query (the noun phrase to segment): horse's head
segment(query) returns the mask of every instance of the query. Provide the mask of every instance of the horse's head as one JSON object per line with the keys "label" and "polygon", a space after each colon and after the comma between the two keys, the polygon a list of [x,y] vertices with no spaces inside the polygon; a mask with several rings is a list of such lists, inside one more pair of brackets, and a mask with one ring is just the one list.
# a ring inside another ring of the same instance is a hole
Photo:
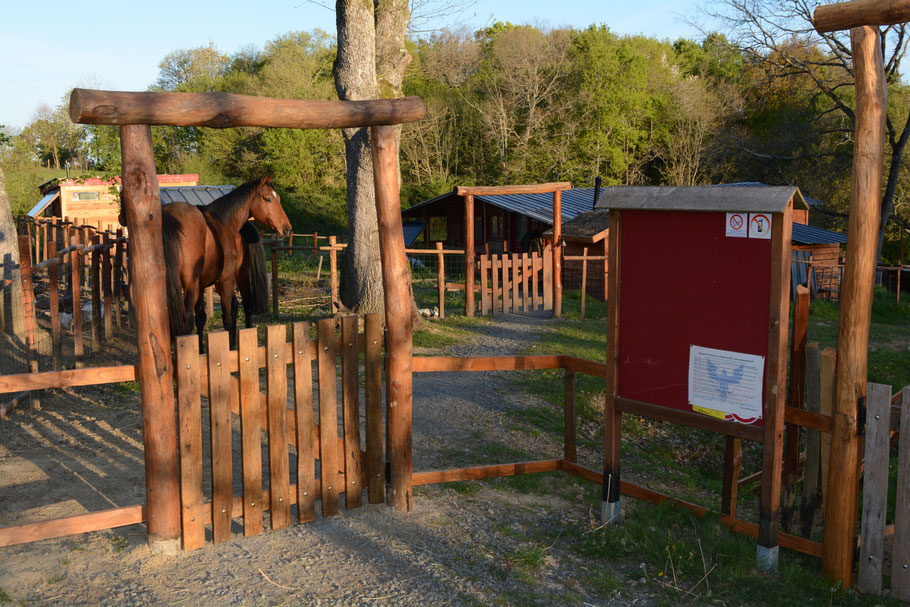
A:
{"label": "horse's head", "polygon": [[280,197],[274,188],[271,178],[264,176],[254,188],[253,197],[253,202],[250,208],[251,215],[256,220],[272,229],[282,237],[288,237],[292,232],[292,226],[281,205]]}

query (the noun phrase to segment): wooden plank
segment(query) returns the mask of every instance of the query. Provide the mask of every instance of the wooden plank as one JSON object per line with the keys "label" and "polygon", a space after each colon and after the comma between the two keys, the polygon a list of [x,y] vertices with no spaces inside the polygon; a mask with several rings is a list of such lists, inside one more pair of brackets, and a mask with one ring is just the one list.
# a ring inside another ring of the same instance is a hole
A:
{"label": "wooden plank", "polygon": [[263,530],[262,461],[262,433],[264,426],[265,413],[263,409],[260,388],[260,373],[255,354],[258,347],[258,332],[256,328],[241,329],[238,334],[239,383],[242,466],[243,496],[243,526],[244,536],[252,536],[260,534]]}
{"label": "wooden plank", "polygon": [[113,298],[112,287],[113,269],[111,265],[111,237],[106,231],[102,236],[103,242],[107,247],[101,252],[101,277],[102,299],[104,338],[109,340],[113,335]]}
{"label": "wooden plank", "polygon": [[902,430],[898,450],[898,469],[896,493],[896,503],[901,505],[895,513],[891,574],[891,596],[904,601],[910,601],[910,387],[904,387],[902,391],[901,416],[900,426]]}
{"label": "wooden plank", "polygon": [[491,313],[496,314],[502,311],[502,296],[500,288],[500,281],[501,263],[499,255],[493,254],[491,257],[491,266],[492,300]]}
{"label": "wooden plank", "polygon": [[555,191],[553,194],[553,249],[552,253],[553,261],[553,289],[554,293],[553,314],[555,318],[561,316],[562,294],[562,264],[561,260],[564,243],[561,236],[561,191]]}
{"label": "wooden plank", "polygon": [[184,550],[193,550],[201,547],[205,544],[203,478],[203,450],[201,421],[202,415],[199,382],[199,343],[197,335],[178,336],[176,347],[177,403],[180,440],[180,484],[182,543]]}
{"label": "wooden plank", "polygon": [[[612,209],[609,213],[610,227],[610,280],[607,304],[604,419],[603,451],[604,455],[603,466],[602,496],[603,524],[617,524],[621,516],[620,495],[621,480],[620,475],[621,463],[620,459],[621,443],[622,415],[618,400],[619,358],[620,281],[620,246],[622,231],[622,212]],[[547,272],[546,262],[549,256],[545,256],[545,277]],[[545,294],[551,290],[545,287]]]}
{"label": "wooden plank", "polygon": [[[808,429],[806,439],[803,492],[800,509],[801,535],[805,537],[811,537],[817,525],[822,501],[820,480],[821,470],[821,436],[819,431],[814,429]],[[819,346],[817,342],[807,344],[806,352],[806,404],[808,412],[819,413],[821,409],[821,362]]]}
{"label": "wooden plank", "polygon": [[565,369],[564,374],[564,452],[563,459],[570,462],[577,462],[577,457],[576,438],[577,434],[576,425],[576,381],[575,372],[569,369]]}
{"label": "wooden plank", "polygon": [[[24,320],[26,336],[26,359],[29,372],[38,373],[37,342],[37,327],[36,306],[31,265],[32,261],[31,256],[30,242],[28,236],[20,236],[18,241],[20,254],[20,274],[23,294],[22,305],[24,309]],[[37,393],[30,396],[33,405],[37,405]]]}
{"label": "wooden plank", "polygon": [[540,260],[536,251],[531,252],[531,274],[532,296],[532,309],[537,310],[542,304],[542,298],[540,292],[540,280],[539,275],[540,265]]}
{"label": "wooden plank", "polygon": [[123,270],[124,254],[126,243],[123,242],[124,234],[123,229],[119,228],[116,232],[116,239],[114,260],[113,265],[114,299],[113,306],[114,320],[118,329],[122,327]]}
{"label": "wooden plank", "polygon": [[136,366],[122,365],[121,366],[97,367],[82,369],[33,373],[26,373],[0,376],[0,393],[15,393],[23,391],[117,383],[137,380]]}
{"label": "wooden plank", "polygon": [[813,14],[812,22],[817,32],[822,33],[849,29],[864,25],[890,25],[910,21],[910,0],[855,0],[850,2],[816,6]]}
{"label": "wooden plank", "polygon": [[359,364],[358,316],[348,315],[341,318],[342,330],[342,395],[345,477],[345,502],[346,510],[362,506],[362,490],[361,481],[363,474],[360,434]]}
{"label": "wooden plank", "polygon": [[505,254],[501,255],[502,271],[502,284],[503,314],[513,313],[512,289],[511,270],[511,259],[509,255]]}
{"label": "wooden plank", "polygon": [[572,188],[571,183],[567,182],[553,182],[551,183],[520,185],[486,186],[456,186],[454,191],[456,195],[463,196],[470,195],[474,196],[481,195],[522,194],[550,193],[554,192],[568,190]]}
{"label": "wooden plank", "polygon": [[226,331],[208,333],[208,369],[211,446],[211,461],[213,528],[213,539],[216,544],[231,539],[231,522],[233,490],[232,483],[231,396],[230,368],[228,362],[230,355],[229,336]]}
{"label": "wooden plank", "polygon": [[[790,344],[790,364],[787,409],[802,410],[804,406],[805,363],[805,351],[807,339],[809,308],[809,289],[799,284],[796,289],[796,300],[794,305],[792,338]],[[801,427],[788,423],[785,427],[786,434],[783,454],[784,462],[782,485],[781,528],[788,533],[793,525],[793,519],[796,501],[796,486],[799,472]]]}
{"label": "wooden plank", "polygon": [[521,257],[522,279],[523,303],[523,308],[525,312],[530,312],[533,308],[533,302],[530,291],[531,282],[530,280],[531,270],[529,258],[527,253],[522,253]]}
{"label": "wooden plank", "polygon": [[474,197],[470,194],[464,195],[465,207],[465,258],[465,315],[468,317],[474,317],[474,262],[475,258],[474,225]]}
{"label": "wooden plank", "polygon": [[287,390],[286,325],[268,325],[266,340],[268,421],[269,433],[269,474],[271,529],[278,529],[288,526],[290,522],[289,458],[288,447],[289,438],[287,424],[288,411]]}
{"label": "wooden plank", "polygon": [[861,526],[861,538],[859,568],[857,587],[860,592],[881,595],[882,581],[888,486],[890,440],[889,442],[891,389],[890,385],[869,383],[867,387],[867,410],[864,459],[863,502]]}
{"label": "wooden plank", "polygon": [[553,310],[553,271],[551,245],[544,248],[543,263],[543,310]]}
{"label": "wooden plank", "polygon": [[723,472],[721,499],[721,513],[735,518],[737,511],[737,502],[739,482],[742,460],[742,442],[740,438],[727,435],[726,439]]}
{"label": "wooden plank", "polygon": [[334,320],[330,318],[319,321],[317,325],[318,341],[317,357],[318,363],[320,439],[320,473],[322,497],[322,515],[326,517],[336,514],[339,508],[338,450],[334,447],[337,443],[337,419],[336,370],[335,361],[336,353]]}
{"label": "wooden plank", "polygon": [[[52,350],[53,368],[56,372],[62,370],[62,329],[59,312],[59,268],[56,264],[48,267],[48,278],[49,310],[51,325]],[[57,242],[53,239],[47,243],[48,253],[51,257],[56,257]]]}
{"label": "wooden plank", "polygon": [[[821,397],[821,415],[831,416],[834,408],[834,394],[836,361],[837,355],[833,348],[825,348],[821,354],[821,375],[820,379]],[[827,503],[827,493],[831,452],[831,435],[826,433],[821,436],[821,451],[820,455],[821,465],[821,479],[822,509]]]}
{"label": "wooden plank", "polygon": [[559,470],[561,466],[561,460],[542,460],[538,461],[483,466],[460,469],[439,471],[417,472],[413,474],[413,486],[453,482],[485,479],[541,472],[546,472]]}
{"label": "wooden plank", "polygon": [[[77,368],[83,366],[84,353],[82,307],[81,293],[82,283],[81,255],[76,251],[69,254],[70,264],[70,277],[72,296],[72,328],[74,343],[74,354]],[[73,242],[81,246],[82,233],[74,229],[71,233]],[[79,219],[75,219],[73,228],[78,227]]]}
{"label": "wooden plank", "polygon": [[330,277],[330,286],[331,308],[333,312],[338,309],[339,297],[339,283],[337,257],[337,236],[329,236],[329,255]]}
{"label": "wooden plank", "polygon": [[521,288],[524,282],[522,269],[520,260],[520,256],[517,252],[512,254],[511,264],[513,275],[512,283],[513,285],[513,312],[524,311],[523,298],[521,292]]}
{"label": "wooden plank", "polygon": [[588,247],[583,247],[582,271],[580,297],[580,315],[583,320],[585,318],[586,304],[586,294],[587,272],[587,259]]}
{"label": "wooden plank", "polygon": [[368,499],[370,504],[382,503],[385,499],[385,465],[382,417],[382,320],[379,314],[367,314],[365,318],[365,332],[364,336],[365,346],[364,368],[365,380],[365,410],[366,473],[368,489]]}
{"label": "wooden plank", "polygon": [[[92,318],[91,326],[92,344],[92,353],[96,354],[101,351],[102,331],[102,311],[101,307],[102,303],[101,290],[101,262],[102,250],[96,250],[91,253],[91,296],[92,310],[91,314]],[[95,234],[92,238],[93,245],[97,245],[101,244],[101,239],[99,235]]]}
{"label": "wooden plank", "polygon": [[[481,295],[481,314],[485,316],[490,314],[490,295],[488,291],[488,280],[489,261],[488,256],[485,254],[480,256]],[[440,287],[440,302],[443,296],[442,287]]]}
{"label": "wooden plank", "polygon": [[147,522],[146,508],[143,504],[110,509],[102,511],[35,523],[27,523],[0,529],[0,547],[8,546],[102,530]]}
{"label": "wooden plank", "polygon": [[310,324],[303,322],[298,322],[293,324],[293,348],[295,412],[295,426],[297,453],[297,486],[298,522],[305,523],[315,519],[315,498],[316,490],[315,464],[316,454],[314,436],[312,366],[313,356],[309,341]]}
{"label": "wooden plank", "polygon": [[473,357],[444,357],[440,356],[422,357],[414,357],[413,362],[413,372],[464,371],[494,371],[541,369],[551,369],[560,368],[560,357],[552,355],[530,355],[528,356]]}

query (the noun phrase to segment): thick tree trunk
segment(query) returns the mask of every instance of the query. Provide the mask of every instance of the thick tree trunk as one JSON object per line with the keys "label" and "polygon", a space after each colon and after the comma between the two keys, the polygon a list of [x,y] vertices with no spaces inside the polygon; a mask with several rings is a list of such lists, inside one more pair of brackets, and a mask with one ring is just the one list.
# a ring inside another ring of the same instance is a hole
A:
{"label": "thick tree trunk", "polygon": [[3,361],[0,365],[0,374],[26,372],[25,357],[25,328],[21,278],[19,268],[19,253],[16,227],[12,216],[3,173],[0,168],[0,258],[2,266],[2,274],[0,278],[4,285],[0,291],[0,334],[2,334],[2,345]]}
{"label": "thick tree trunk", "polygon": [[[340,100],[354,100],[401,97],[404,72],[411,58],[404,45],[409,14],[407,0],[385,0],[375,3],[336,0],[336,21],[338,41],[338,52],[334,68],[336,90]],[[346,307],[360,313],[380,313],[384,311],[377,221],[373,179],[373,169],[368,129],[343,129],[347,172],[347,200],[349,219],[349,240],[342,271],[341,300]]]}

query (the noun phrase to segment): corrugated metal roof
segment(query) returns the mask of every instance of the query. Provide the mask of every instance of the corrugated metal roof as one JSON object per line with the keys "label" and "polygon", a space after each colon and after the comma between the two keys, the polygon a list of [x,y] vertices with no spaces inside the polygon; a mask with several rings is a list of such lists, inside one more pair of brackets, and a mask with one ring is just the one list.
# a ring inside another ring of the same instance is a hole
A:
{"label": "corrugated metal roof", "polygon": [[402,224],[405,244],[406,247],[410,247],[418,237],[426,226],[425,222],[420,221],[418,222],[405,222]]}
{"label": "corrugated metal roof", "polygon": [[162,204],[167,204],[173,202],[186,202],[195,206],[201,206],[206,205],[219,198],[231,192],[236,187],[232,185],[222,185],[218,186],[187,186],[165,187],[160,187],[161,199]]}
{"label": "corrugated metal roof", "polygon": [[27,214],[28,217],[34,218],[46,210],[46,209],[60,194],[59,189],[45,195]]}
{"label": "corrugated metal roof", "polygon": [[[475,201],[480,201],[513,212],[522,214],[544,223],[552,225],[552,212],[553,196],[551,192],[541,194],[524,194],[475,196]],[[565,222],[572,219],[581,213],[592,210],[594,199],[594,188],[578,188],[561,192],[561,221]],[[449,192],[410,207],[404,211],[406,215],[417,209],[456,195]]]}
{"label": "corrugated metal roof", "polygon": [[714,186],[613,186],[605,188],[595,208],[641,210],[676,210],[714,212],[732,211],[777,213],[782,211],[792,198],[794,209],[804,209],[808,208],[798,188],[794,186],[767,186],[718,185]]}
{"label": "corrugated metal roof", "polygon": [[847,242],[847,235],[817,227],[794,223],[792,233],[792,242],[799,244],[811,245],[814,244],[843,244]]}

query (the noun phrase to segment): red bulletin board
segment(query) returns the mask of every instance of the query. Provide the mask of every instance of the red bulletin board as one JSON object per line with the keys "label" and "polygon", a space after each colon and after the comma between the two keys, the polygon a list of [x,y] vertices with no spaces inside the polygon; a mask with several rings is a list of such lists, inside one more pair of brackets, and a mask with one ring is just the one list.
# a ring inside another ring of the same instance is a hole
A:
{"label": "red bulletin board", "polygon": [[[726,236],[726,214],[721,212],[642,211],[625,209],[622,214],[619,303],[618,376],[617,397],[688,411],[694,410],[688,403],[688,371],[690,346],[694,345],[766,357],[761,395],[764,404],[769,338],[771,259],[771,240]],[[737,420],[760,425],[763,420]]]}

